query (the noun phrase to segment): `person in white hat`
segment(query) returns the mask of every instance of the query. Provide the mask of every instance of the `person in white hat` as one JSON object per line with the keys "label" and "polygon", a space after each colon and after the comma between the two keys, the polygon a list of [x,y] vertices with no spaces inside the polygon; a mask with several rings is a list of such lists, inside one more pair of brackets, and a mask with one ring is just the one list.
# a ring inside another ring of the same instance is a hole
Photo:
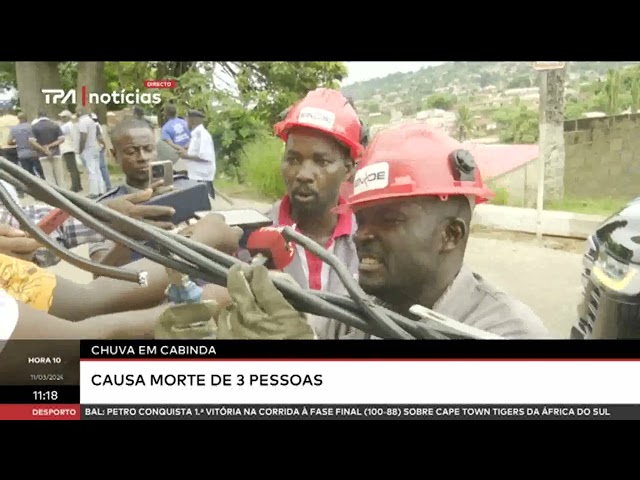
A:
{"label": "person in white hat", "polygon": [[71,179],[71,190],[74,192],[78,192],[82,191],[81,178],[78,168],[76,157],[76,147],[78,139],[78,133],[72,119],[72,113],[68,110],[64,110],[59,115],[61,123],[61,129],[65,136],[65,140],[60,147],[61,154],[65,163]]}

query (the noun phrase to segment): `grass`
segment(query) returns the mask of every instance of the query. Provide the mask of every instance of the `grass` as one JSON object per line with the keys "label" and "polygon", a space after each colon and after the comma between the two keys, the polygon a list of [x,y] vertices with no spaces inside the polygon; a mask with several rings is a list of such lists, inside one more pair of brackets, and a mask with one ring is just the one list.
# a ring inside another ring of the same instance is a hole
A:
{"label": "grass", "polygon": [[223,177],[218,177],[215,181],[215,187],[224,194],[232,198],[239,198],[243,199],[270,203],[276,199],[265,196],[254,187],[248,183],[240,184],[234,179]]}
{"label": "grass", "polygon": [[123,173],[121,167],[117,164],[113,162],[109,162],[107,166],[108,170],[111,175],[122,175]]}
{"label": "grass", "polygon": [[241,167],[245,176],[246,182],[264,197],[274,200],[283,196],[286,192],[286,188],[281,171],[281,167],[284,153],[284,145],[281,139],[267,135],[244,147],[243,155],[241,159]]}
{"label": "grass", "polygon": [[[582,198],[568,197],[560,201],[545,201],[544,209],[554,211],[563,211],[591,215],[600,215],[607,216],[612,214],[624,207],[632,198],[617,198],[613,197],[593,198]],[[490,188],[494,191],[495,196],[489,203],[496,205],[509,205],[509,195],[507,189],[493,185],[492,186],[490,181]]]}
{"label": "grass", "polygon": [[576,213],[607,216],[612,214],[624,207],[632,198],[621,199],[623,198],[606,197],[604,198],[592,199],[566,198],[561,201],[557,201],[545,202],[545,210],[567,211]]}

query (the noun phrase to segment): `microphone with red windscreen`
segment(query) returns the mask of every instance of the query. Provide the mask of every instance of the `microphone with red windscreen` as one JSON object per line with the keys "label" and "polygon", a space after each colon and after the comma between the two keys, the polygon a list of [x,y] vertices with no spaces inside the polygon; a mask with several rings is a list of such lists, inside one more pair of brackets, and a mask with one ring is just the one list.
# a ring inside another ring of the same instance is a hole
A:
{"label": "microphone with red windscreen", "polygon": [[295,254],[294,246],[283,237],[282,233],[282,228],[274,227],[264,227],[254,231],[249,235],[246,248],[250,253],[253,258],[251,264],[254,265],[264,265],[271,270],[282,270],[292,262]]}

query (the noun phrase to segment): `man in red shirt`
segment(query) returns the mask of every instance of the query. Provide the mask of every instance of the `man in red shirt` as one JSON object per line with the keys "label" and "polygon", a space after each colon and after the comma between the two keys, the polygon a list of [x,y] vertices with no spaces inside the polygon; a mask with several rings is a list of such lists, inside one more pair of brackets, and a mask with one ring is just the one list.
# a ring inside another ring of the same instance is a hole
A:
{"label": "man in red shirt", "polygon": [[[282,171],[287,188],[287,194],[273,206],[269,215],[276,225],[296,225],[297,230],[314,240],[339,257],[355,276],[358,270],[358,259],[352,236],[356,229],[355,219],[350,212],[339,214],[331,212],[335,207],[344,203],[346,199],[340,195],[342,185],[353,176],[356,161],[364,151],[362,141],[363,127],[350,101],[336,90],[320,88],[311,92],[302,100],[288,110],[284,119],[275,126],[275,134],[286,142]],[[331,268],[312,254],[298,246],[294,261],[285,269],[302,287],[342,294],[346,293],[342,284]],[[334,321],[323,318],[314,318],[312,324],[319,338],[339,338],[348,333],[346,326]]]}

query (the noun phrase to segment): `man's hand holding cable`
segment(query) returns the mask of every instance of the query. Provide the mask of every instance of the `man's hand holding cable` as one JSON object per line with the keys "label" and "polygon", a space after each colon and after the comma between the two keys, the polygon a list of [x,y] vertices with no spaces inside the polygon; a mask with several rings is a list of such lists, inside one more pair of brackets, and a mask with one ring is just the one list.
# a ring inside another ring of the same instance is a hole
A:
{"label": "man's hand holding cable", "polygon": [[186,227],[179,232],[192,240],[231,255],[235,254],[239,248],[239,242],[243,234],[243,230],[239,227],[231,227],[226,224],[223,216],[215,213],[211,213],[202,218],[192,225]]}
{"label": "man's hand holding cable", "polygon": [[315,338],[314,331],[308,322],[305,314],[297,311],[284,297],[274,284],[269,270],[263,266],[235,265],[230,269],[227,281],[227,288],[233,303],[222,310],[218,317],[217,339],[226,339],[310,340]]}
{"label": "man's hand holding cable", "polygon": [[0,253],[6,255],[31,261],[34,254],[41,246],[36,240],[28,237],[27,233],[7,225],[0,225]]}

